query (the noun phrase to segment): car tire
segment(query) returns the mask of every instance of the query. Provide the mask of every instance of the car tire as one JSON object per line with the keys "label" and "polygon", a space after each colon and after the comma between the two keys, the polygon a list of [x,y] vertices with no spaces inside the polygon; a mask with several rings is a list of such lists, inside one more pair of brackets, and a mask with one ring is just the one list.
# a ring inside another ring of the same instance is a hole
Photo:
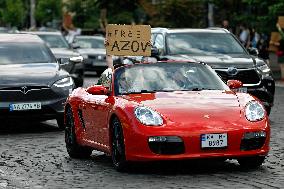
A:
{"label": "car tire", "polygon": [[73,115],[71,108],[68,108],[66,114],[66,121],[65,134],[65,138],[66,148],[68,153],[70,157],[75,158],[87,158],[91,156],[92,150],[91,148],[82,146],[77,143],[76,136],[74,120]]}
{"label": "car tire", "polygon": [[63,131],[65,129],[65,125],[63,116],[61,117],[56,119],[59,130]]}
{"label": "car tire", "polygon": [[238,163],[239,163],[241,167],[246,168],[256,168],[260,166],[261,166],[265,159],[265,156],[254,156],[252,157],[246,157],[240,158],[238,159]]}
{"label": "car tire", "polygon": [[265,107],[268,117],[269,116],[271,112],[271,107],[269,106],[267,107]]}
{"label": "car tire", "polygon": [[118,118],[116,116],[112,122],[112,151],[111,155],[113,164],[114,167],[117,171],[122,172],[127,170],[127,166],[128,164],[126,160],[125,151],[125,146],[124,141],[123,130],[120,122]]}
{"label": "car tire", "polygon": [[80,87],[82,87],[84,83],[84,80],[82,75],[80,78],[78,78],[74,79],[75,87],[75,88]]}

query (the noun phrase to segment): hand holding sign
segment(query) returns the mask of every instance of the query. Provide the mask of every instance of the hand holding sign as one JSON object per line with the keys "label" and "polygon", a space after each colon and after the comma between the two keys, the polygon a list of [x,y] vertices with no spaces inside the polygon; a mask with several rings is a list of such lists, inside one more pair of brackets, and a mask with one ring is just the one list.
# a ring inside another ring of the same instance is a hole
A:
{"label": "hand holding sign", "polygon": [[107,53],[108,55],[125,56],[150,56],[151,54],[151,45],[150,41],[151,35],[151,27],[148,25],[107,25],[106,30],[106,43],[105,41]]}

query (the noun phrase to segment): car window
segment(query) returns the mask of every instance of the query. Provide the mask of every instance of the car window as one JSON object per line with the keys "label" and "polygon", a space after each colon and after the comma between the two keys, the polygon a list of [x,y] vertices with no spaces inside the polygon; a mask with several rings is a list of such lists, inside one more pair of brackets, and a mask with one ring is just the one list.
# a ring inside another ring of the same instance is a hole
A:
{"label": "car window", "polygon": [[206,65],[195,63],[156,63],[154,64],[143,64],[135,65],[128,67],[119,68],[115,73],[115,92],[117,95],[122,94],[146,92],[169,91],[190,90],[224,90],[229,88],[227,86],[210,67]]}
{"label": "car window", "polygon": [[105,87],[109,88],[110,92],[112,89],[111,90],[112,82],[112,76],[113,72],[111,68],[109,68],[105,70],[101,75],[99,79],[97,84],[99,85],[103,85]]}
{"label": "car window", "polygon": [[24,43],[26,44],[20,43],[0,43],[0,64],[12,64],[33,63],[43,63],[56,62],[50,51],[44,44],[36,43]]}
{"label": "car window", "polygon": [[155,39],[154,46],[155,46],[159,49],[163,49],[164,47],[164,39],[162,34],[157,34],[156,38]]}
{"label": "car window", "polygon": [[167,42],[167,49],[170,54],[206,54],[210,53],[217,54],[215,53],[226,54],[241,54],[246,53],[242,47],[231,34],[225,33],[205,33],[199,32],[201,33],[182,33],[168,34],[166,38]]}
{"label": "car window", "polygon": [[81,47],[79,48],[105,48],[104,43],[104,39],[102,38],[103,39],[89,38],[75,38],[75,41],[73,41]]}
{"label": "car window", "polygon": [[47,45],[51,48],[69,48],[68,42],[65,39],[62,35],[53,35],[45,34],[42,34],[38,35],[42,40],[46,42]]}

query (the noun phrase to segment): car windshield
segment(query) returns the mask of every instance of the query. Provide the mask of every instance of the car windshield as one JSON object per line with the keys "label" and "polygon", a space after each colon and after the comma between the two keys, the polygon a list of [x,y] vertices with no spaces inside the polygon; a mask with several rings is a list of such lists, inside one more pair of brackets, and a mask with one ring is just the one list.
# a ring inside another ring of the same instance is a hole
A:
{"label": "car windshield", "polygon": [[45,34],[41,34],[39,35],[38,35],[41,39],[45,41],[47,45],[51,48],[69,48],[68,42],[65,39],[62,35]]}
{"label": "car windshield", "polygon": [[166,40],[168,53],[173,55],[178,54],[195,54],[199,55],[216,54],[241,54],[246,53],[242,47],[231,34],[225,33],[209,33],[201,32],[199,33],[182,33],[168,34]]}
{"label": "car windshield", "polygon": [[75,41],[80,47],[81,48],[105,48],[104,44],[104,40],[103,38],[99,39],[101,38],[83,38],[77,37],[75,40]]}
{"label": "car windshield", "polygon": [[118,68],[115,73],[114,86],[116,96],[117,95],[133,93],[161,92],[184,91],[214,90],[227,90],[228,87],[209,66],[203,64],[195,63],[168,63],[170,62],[165,63],[159,62],[160,63],[144,64],[138,64],[126,67]]}
{"label": "car windshield", "polygon": [[39,43],[0,43],[0,64],[13,64],[34,63],[46,63],[55,62],[54,58],[52,57],[51,53],[48,48],[44,45]]}

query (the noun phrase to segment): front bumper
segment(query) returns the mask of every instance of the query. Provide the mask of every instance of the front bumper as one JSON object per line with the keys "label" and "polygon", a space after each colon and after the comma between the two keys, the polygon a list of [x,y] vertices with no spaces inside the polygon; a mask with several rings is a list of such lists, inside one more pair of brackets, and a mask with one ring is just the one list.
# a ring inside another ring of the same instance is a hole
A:
{"label": "front bumper", "polygon": [[[58,99],[55,99],[51,100],[41,101],[41,109],[39,110],[31,110],[11,111],[9,109],[9,105],[12,103],[6,102],[0,102],[0,119],[21,119],[26,120],[24,119],[33,120],[44,120],[55,119],[62,116],[63,118],[64,109],[64,105],[66,101],[66,98],[62,98]],[[25,103],[23,102],[16,102],[19,103]]]}
{"label": "front bumper", "polygon": [[[131,161],[144,161],[167,160],[198,159],[196,158],[225,158],[232,159],[247,156],[266,156],[269,151],[270,127],[267,121],[261,121],[257,123],[250,123],[241,128],[237,129],[228,124],[227,129],[212,129],[202,130],[198,129],[190,128],[183,130],[179,130],[167,129],[167,126],[157,127],[150,127],[139,125],[132,130],[128,124],[123,125],[125,141],[126,160]],[[176,148],[173,154],[161,154],[154,152],[149,145],[149,137],[153,136],[175,136],[181,138],[184,143],[179,145],[176,143],[172,147],[172,149]],[[228,139],[228,145],[226,148],[212,149],[201,149],[201,134],[211,134],[213,133],[227,133]],[[266,131],[266,137],[263,144],[260,148],[251,150],[242,150],[241,148],[243,135],[247,132],[255,132],[258,131]],[[182,145],[184,145],[184,149],[180,151]]]}

